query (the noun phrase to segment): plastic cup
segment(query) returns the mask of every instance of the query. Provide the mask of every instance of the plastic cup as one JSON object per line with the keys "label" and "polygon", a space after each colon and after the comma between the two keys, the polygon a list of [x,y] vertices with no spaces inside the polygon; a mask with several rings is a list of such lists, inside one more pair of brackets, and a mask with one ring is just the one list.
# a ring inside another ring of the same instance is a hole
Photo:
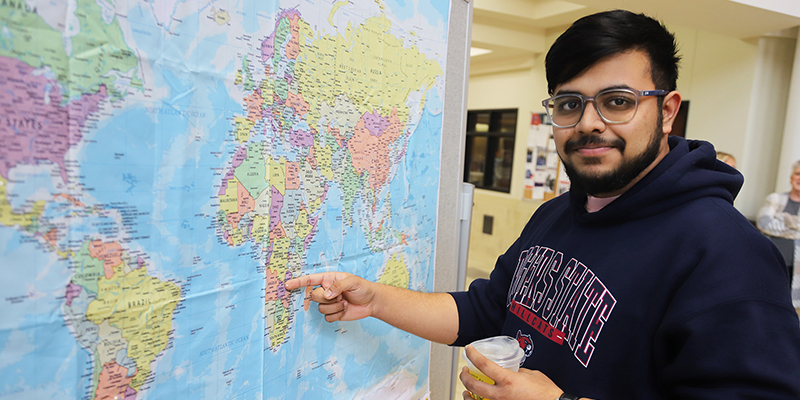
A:
{"label": "plastic cup", "polygon": [[[502,367],[517,372],[524,353],[517,340],[508,336],[495,336],[470,343],[476,350],[489,359]],[[485,375],[475,367],[466,355],[466,348],[463,352],[464,359],[467,361],[470,375],[480,381],[493,385],[494,381]],[[472,398],[479,400],[489,400],[479,396],[471,393]]]}

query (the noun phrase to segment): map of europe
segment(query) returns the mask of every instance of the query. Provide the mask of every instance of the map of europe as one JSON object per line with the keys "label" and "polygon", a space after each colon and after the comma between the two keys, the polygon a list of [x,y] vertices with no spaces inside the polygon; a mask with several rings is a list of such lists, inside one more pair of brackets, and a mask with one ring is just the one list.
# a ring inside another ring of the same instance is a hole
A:
{"label": "map of europe", "polygon": [[449,1],[370,0],[228,1],[0,0],[0,272],[0,398],[149,399],[428,399],[429,343],[373,319],[327,324],[303,291],[286,291],[284,281],[301,275],[332,270],[351,272],[371,280],[419,291],[432,291]]}

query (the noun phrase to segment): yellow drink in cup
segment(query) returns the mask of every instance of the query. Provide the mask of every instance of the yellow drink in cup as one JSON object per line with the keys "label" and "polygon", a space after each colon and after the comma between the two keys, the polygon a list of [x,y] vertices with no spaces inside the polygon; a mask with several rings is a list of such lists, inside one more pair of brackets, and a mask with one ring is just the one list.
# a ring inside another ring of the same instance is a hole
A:
{"label": "yellow drink in cup", "polygon": [[[515,372],[519,370],[520,363],[524,353],[517,340],[508,336],[498,336],[476,341],[471,343],[475,349],[490,360],[505,368]],[[470,375],[480,381],[493,385],[494,381],[478,370],[466,356],[466,349],[464,349],[463,355],[468,365]],[[474,394],[470,395],[477,400],[490,400]]]}
{"label": "yellow drink in cup", "polygon": [[[493,385],[496,382],[478,370],[474,368],[473,368],[469,370],[470,375],[477,380]],[[472,398],[477,398],[474,394]]]}

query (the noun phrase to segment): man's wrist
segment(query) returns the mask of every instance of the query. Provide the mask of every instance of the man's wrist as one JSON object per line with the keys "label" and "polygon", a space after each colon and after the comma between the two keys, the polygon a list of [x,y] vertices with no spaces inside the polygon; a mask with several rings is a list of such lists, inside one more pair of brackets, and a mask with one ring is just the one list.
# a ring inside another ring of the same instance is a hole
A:
{"label": "man's wrist", "polygon": [[554,400],[579,400],[580,398],[580,396],[573,395],[568,393],[564,392],[556,399]]}

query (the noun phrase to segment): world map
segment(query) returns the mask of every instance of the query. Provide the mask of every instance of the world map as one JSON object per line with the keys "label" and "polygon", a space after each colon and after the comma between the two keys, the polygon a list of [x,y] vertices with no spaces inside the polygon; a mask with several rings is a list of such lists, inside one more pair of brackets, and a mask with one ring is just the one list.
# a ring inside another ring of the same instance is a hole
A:
{"label": "world map", "polygon": [[214,1],[0,0],[0,272],[0,398],[151,399],[355,399],[428,399],[429,343],[376,320],[328,323],[313,308],[305,291],[286,291],[284,281],[301,275],[332,270],[351,272],[371,280],[419,291],[432,291],[449,1]]}

